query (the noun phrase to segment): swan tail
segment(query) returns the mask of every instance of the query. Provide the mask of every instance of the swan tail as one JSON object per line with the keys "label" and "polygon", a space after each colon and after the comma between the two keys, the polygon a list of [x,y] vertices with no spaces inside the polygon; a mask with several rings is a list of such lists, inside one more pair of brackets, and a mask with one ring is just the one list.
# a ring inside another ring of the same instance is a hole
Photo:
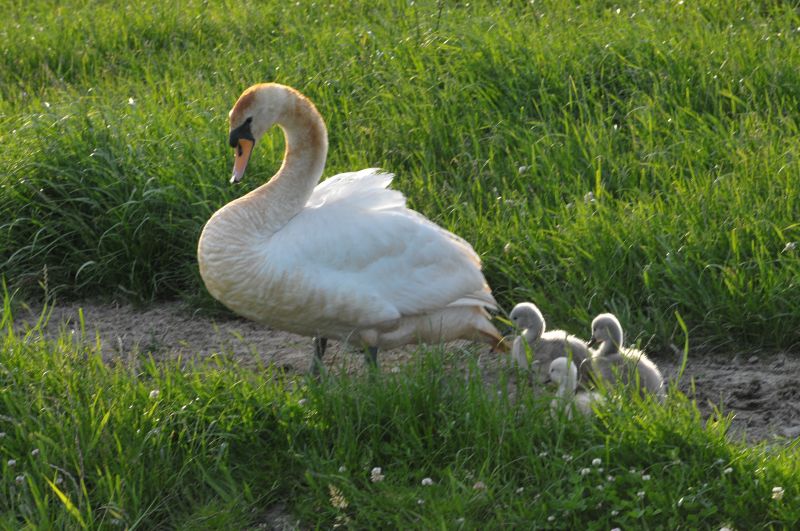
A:
{"label": "swan tail", "polygon": [[508,341],[489,320],[489,316],[486,311],[481,308],[476,311],[476,319],[474,323],[474,331],[477,333],[473,340],[482,342],[491,346],[491,352],[508,353],[512,345],[512,341]]}
{"label": "swan tail", "polygon": [[491,332],[480,330],[481,337],[481,341],[490,345],[491,348],[491,352],[500,353],[508,353],[511,348],[512,342],[501,336],[497,330]]}

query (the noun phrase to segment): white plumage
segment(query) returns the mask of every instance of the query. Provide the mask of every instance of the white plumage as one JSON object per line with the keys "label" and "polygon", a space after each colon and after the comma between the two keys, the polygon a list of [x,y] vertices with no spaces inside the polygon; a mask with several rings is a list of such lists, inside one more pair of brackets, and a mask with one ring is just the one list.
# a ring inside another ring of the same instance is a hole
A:
{"label": "white plumage", "polygon": [[497,346],[502,339],[485,310],[497,307],[482,273],[480,258],[468,243],[406,207],[404,195],[388,188],[393,176],[373,168],[336,175],[318,184],[328,148],[324,123],[311,102],[293,89],[275,84],[263,84],[248,88],[231,111],[231,144],[238,148],[233,181],[241,178],[254,143],[275,122],[286,134],[286,153],[283,166],[268,183],[218,210],[207,223],[199,240],[198,257],[201,274],[210,293],[238,314],[273,327],[309,336],[339,339],[374,348],[390,348],[419,341],[435,343],[460,338],[479,340]]}

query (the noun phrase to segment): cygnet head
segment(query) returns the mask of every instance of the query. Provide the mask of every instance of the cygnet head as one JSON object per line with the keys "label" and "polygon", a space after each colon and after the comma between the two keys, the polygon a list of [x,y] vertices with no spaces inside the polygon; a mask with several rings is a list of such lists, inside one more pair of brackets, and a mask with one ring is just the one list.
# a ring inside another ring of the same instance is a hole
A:
{"label": "cygnet head", "polygon": [[577,388],[578,380],[578,373],[577,368],[574,362],[565,357],[560,357],[553,360],[550,365],[548,374],[549,380],[558,384],[560,393],[568,392],[573,394]]}
{"label": "cygnet head", "polygon": [[541,312],[535,304],[528,302],[523,302],[516,305],[512,310],[510,314],[510,318],[513,324],[518,328],[527,331],[526,335],[529,341],[537,339],[542,335],[545,329],[545,321]]}
{"label": "cygnet head", "polygon": [[616,316],[610,313],[604,313],[599,315],[592,321],[592,337],[588,344],[591,348],[597,345],[607,344],[606,349],[611,350],[618,350],[622,346],[623,338],[622,326]]}

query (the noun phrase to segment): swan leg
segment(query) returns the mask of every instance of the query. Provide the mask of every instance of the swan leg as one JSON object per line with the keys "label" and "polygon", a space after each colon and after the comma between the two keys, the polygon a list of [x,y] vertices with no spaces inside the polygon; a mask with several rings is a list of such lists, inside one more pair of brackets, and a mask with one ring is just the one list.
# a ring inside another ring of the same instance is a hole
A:
{"label": "swan leg", "polygon": [[322,363],[322,358],[325,352],[327,344],[327,338],[323,337],[313,337],[314,353],[310,369],[310,373],[315,376],[319,375],[324,366]]}
{"label": "swan leg", "polygon": [[365,359],[368,365],[374,368],[377,367],[377,361],[378,347],[367,347],[365,354]]}

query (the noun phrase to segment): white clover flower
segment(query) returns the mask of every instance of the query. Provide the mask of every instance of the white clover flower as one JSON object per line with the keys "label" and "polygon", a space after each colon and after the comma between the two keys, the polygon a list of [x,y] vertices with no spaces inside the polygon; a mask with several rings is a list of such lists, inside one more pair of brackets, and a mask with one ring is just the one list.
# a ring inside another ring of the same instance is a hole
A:
{"label": "white clover flower", "polygon": [[599,458],[594,458],[592,461],[592,466],[598,467],[602,464],[602,460]]}
{"label": "white clover flower", "polygon": [[160,394],[160,390],[156,389],[154,389],[150,391],[149,396],[150,399],[157,399]]}
{"label": "white clover flower", "polygon": [[522,494],[524,491],[524,487],[520,487],[515,490],[516,494]]}
{"label": "white clover flower", "polygon": [[543,458],[548,456],[548,452],[544,451],[543,451],[538,454],[539,457]]}
{"label": "white clover flower", "polygon": [[426,502],[422,499],[418,499],[417,502],[418,505],[422,505]]}
{"label": "white clover flower", "polygon": [[338,470],[339,473],[345,473],[347,470],[347,468],[343,465],[339,467]]}
{"label": "white clover flower", "polygon": [[781,500],[784,494],[784,490],[781,486],[777,486],[772,489],[772,499],[779,500]]}
{"label": "white clover flower", "polygon": [[334,485],[330,484],[328,485],[329,491],[329,497],[331,504],[334,508],[341,509],[346,509],[349,505],[349,504],[344,495],[339,488]]}
{"label": "white clover flower", "polygon": [[484,490],[487,488],[486,487],[485,483],[481,481],[478,481],[474,483],[473,488],[475,490]]}
{"label": "white clover flower", "polygon": [[555,521],[556,517],[553,515],[549,515],[547,519],[548,522],[552,522]]}
{"label": "white clover flower", "polygon": [[132,106],[136,105],[134,104],[136,103],[134,98],[133,97],[129,97],[128,100],[128,104]]}
{"label": "white clover flower", "polygon": [[0,432],[0,439],[1,439],[6,437],[6,432]]}
{"label": "white clover flower", "polygon": [[15,480],[17,484],[20,484],[24,482],[25,481],[25,477],[24,474],[22,474],[17,476],[16,476]]}
{"label": "white clover flower", "polygon": [[619,515],[619,511],[617,510],[613,510],[610,512],[611,516],[617,516]]}
{"label": "white clover flower", "polygon": [[40,452],[41,451],[37,448],[34,448],[31,452],[31,456],[34,457],[38,456]]}
{"label": "white clover flower", "polygon": [[581,476],[585,476],[589,474],[591,471],[592,470],[588,468],[584,468],[580,470],[580,474]]}
{"label": "white clover flower", "polygon": [[301,398],[303,399],[298,400],[298,405],[301,406],[305,406],[305,404],[309,401],[305,398]]}
{"label": "white clover flower", "polygon": [[421,484],[424,486],[429,486],[434,484],[434,482],[431,477],[427,477],[422,479]]}
{"label": "white clover flower", "polygon": [[370,476],[371,482],[375,483],[383,481],[385,477],[382,473],[382,468],[380,467],[374,467],[371,471]]}
{"label": "white clover flower", "polygon": [[637,493],[637,497],[639,498],[643,498],[645,495],[645,491],[638,491]]}
{"label": "white clover flower", "polygon": [[16,465],[17,461],[14,459],[9,459],[7,462],[7,466],[9,467],[13,467]]}
{"label": "white clover flower", "polygon": [[733,471],[732,467],[727,467],[727,468],[723,470],[723,474],[729,474],[733,472]]}
{"label": "white clover flower", "polygon": [[573,459],[573,457],[569,454],[563,454],[562,457],[563,460],[567,462],[571,462]]}
{"label": "white clover flower", "polygon": [[606,479],[607,479],[608,482],[612,482],[615,481],[615,477],[612,475],[608,475]]}
{"label": "white clover flower", "polygon": [[59,485],[63,483],[63,478],[61,476],[57,476],[59,477],[56,477],[55,482],[56,485]]}
{"label": "white clover flower", "polygon": [[642,480],[645,481],[649,481],[651,478],[652,477],[648,474],[643,474],[642,476]]}

